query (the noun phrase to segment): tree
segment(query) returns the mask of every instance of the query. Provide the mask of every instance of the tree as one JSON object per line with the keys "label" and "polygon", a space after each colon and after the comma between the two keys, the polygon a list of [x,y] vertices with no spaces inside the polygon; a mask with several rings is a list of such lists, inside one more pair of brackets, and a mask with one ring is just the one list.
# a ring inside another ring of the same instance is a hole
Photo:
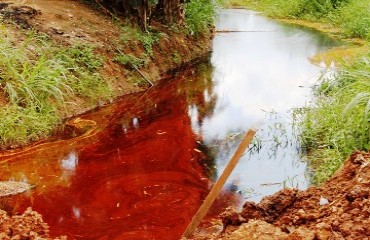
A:
{"label": "tree", "polygon": [[148,25],[150,25],[152,18],[156,18],[158,20],[162,20],[164,23],[169,24],[183,25],[185,19],[184,0],[119,0],[95,0],[98,4],[102,4],[110,9],[120,13],[129,18],[136,18],[138,24],[142,29],[146,31]]}

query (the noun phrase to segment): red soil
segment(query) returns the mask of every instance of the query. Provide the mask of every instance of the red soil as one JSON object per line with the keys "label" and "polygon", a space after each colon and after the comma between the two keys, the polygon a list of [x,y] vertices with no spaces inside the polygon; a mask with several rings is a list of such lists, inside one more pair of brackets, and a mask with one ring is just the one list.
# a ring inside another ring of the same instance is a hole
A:
{"label": "red soil", "polygon": [[216,236],[217,235],[197,236],[192,239],[306,239],[310,240],[343,239],[370,239],[370,201],[369,197],[370,181],[370,153],[356,152],[351,155],[344,165],[333,177],[320,187],[312,187],[305,191],[300,191],[293,189],[285,189],[271,196],[264,198],[260,203],[246,202],[240,214],[232,210],[222,214],[221,216],[224,226],[224,232]]}

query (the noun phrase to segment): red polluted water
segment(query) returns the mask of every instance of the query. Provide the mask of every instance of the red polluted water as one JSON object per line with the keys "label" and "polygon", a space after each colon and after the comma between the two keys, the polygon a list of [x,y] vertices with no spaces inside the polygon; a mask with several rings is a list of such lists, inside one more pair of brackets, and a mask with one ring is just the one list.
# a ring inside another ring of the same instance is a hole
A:
{"label": "red polluted water", "polygon": [[[26,181],[36,186],[29,193],[13,197],[1,202],[1,208],[13,213],[19,213],[30,207],[42,214],[45,221],[49,224],[52,236],[66,235],[70,239],[179,239],[194,214],[209,191],[209,182],[205,167],[205,162],[210,162],[210,158],[200,150],[201,136],[194,133],[188,113],[189,105],[195,105],[206,114],[212,107],[213,101],[204,101],[203,91],[213,86],[210,77],[201,78],[192,70],[188,70],[181,76],[171,79],[144,93],[133,94],[125,97],[113,104],[69,121],[64,129],[64,133],[48,142],[36,144],[24,149],[1,152],[0,157],[1,180],[10,179]],[[75,137],[76,132],[83,132]],[[201,121],[201,114],[197,119]]]}

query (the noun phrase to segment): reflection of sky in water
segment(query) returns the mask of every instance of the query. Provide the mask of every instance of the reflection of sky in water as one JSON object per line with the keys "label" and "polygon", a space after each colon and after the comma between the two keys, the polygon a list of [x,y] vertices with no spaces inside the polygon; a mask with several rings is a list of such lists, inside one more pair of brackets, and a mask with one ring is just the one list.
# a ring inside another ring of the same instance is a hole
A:
{"label": "reflection of sky in water", "polygon": [[205,143],[211,146],[217,145],[217,155],[216,160],[219,176],[223,167],[230,158],[236,146],[229,143],[237,143],[241,138],[230,134],[245,131],[249,128],[258,125],[259,131],[256,138],[261,141],[261,150],[253,152],[252,157],[244,157],[235,171],[229,182],[238,182],[239,190],[250,193],[250,190],[258,195],[251,200],[259,200],[262,195],[270,194],[280,189],[285,185],[291,185],[303,188],[308,187],[304,175],[306,168],[306,164],[300,161],[298,155],[298,147],[292,132],[291,121],[291,108],[304,106],[308,99],[310,92],[309,86],[314,83],[321,69],[311,64],[308,58],[319,52],[329,48],[333,43],[329,39],[317,34],[273,22],[246,10],[223,10],[221,14],[217,26],[218,30],[236,30],[245,32],[218,33],[214,39],[211,63],[214,67],[213,80],[215,84],[213,93],[205,93],[209,99],[210,94],[217,95],[217,103],[213,115],[205,119],[201,127],[196,124],[197,110],[194,106],[189,109],[195,131],[203,134]]}

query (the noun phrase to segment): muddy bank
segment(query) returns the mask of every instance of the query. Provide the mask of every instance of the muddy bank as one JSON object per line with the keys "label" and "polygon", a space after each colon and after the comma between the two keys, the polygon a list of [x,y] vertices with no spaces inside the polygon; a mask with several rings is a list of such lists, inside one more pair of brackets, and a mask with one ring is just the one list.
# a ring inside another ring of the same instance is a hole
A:
{"label": "muddy bank", "polygon": [[293,189],[285,189],[271,196],[265,197],[260,203],[246,202],[243,207],[242,211],[239,213],[233,210],[226,212],[221,215],[222,221],[224,225],[224,232],[218,236],[214,235],[200,236],[194,237],[193,239],[309,239],[368,239],[370,235],[370,201],[369,197],[370,177],[370,153],[356,152],[349,157],[342,168],[336,172],[333,177],[320,187],[311,187],[305,191],[300,191]]}
{"label": "muddy bank", "polygon": [[[14,28],[15,34],[23,35],[21,29],[32,30],[45,34],[62,46],[69,46],[75,44],[90,44],[94,46],[96,53],[105,57],[102,73],[105,78],[113,77],[118,79],[112,79],[113,83],[120,87],[118,95],[126,94],[149,86],[137,86],[131,82],[134,77],[143,78],[129,66],[124,66],[113,59],[122,51],[127,54],[131,54],[138,57],[145,53],[145,48],[135,36],[126,36],[125,34],[135,35],[135,32],[126,33],[133,28],[138,28],[135,23],[131,23],[118,15],[114,16],[105,9],[83,3],[83,1],[65,0],[43,0],[39,1],[25,0],[20,2],[11,0],[0,3],[0,17],[6,22],[15,23],[20,29]],[[179,29],[177,30],[161,23],[153,21],[150,32],[160,33],[160,40],[155,42],[147,63],[139,69],[149,79],[156,83],[166,73],[207,54],[210,50],[212,34],[206,33],[195,36],[190,35]]]}
{"label": "muddy bank", "polygon": [[49,228],[43,220],[41,215],[34,211],[30,208],[29,208],[21,215],[8,216],[5,211],[0,210],[0,239],[4,240],[19,239],[26,240],[35,239],[39,239],[50,240],[48,239],[60,240],[67,239],[64,237],[50,238],[49,233]]}
{"label": "muddy bank", "polygon": [[[24,1],[3,1],[0,5],[0,17],[2,28],[2,32],[11,46],[15,49],[28,44],[29,39],[36,38],[45,39],[45,46],[54,49],[75,51],[72,60],[79,62],[73,68],[69,68],[68,73],[79,79],[81,85],[91,83],[91,87],[80,91],[78,87],[71,93],[60,90],[67,100],[68,104],[59,103],[51,95],[49,102],[58,119],[58,123],[50,123],[58,125],[63,120],[84,113],[99,106],[107,104],[126,94],[145,90],[176,69],[195,63],[197,59],[202,59],[209,54],[212,35],[211,31],[194,36],[184,31],[153,21],[149,32],[143,32],[139,30],[138,26],[119,16],[113,16],[102,8],[85,4],[81,1],[66,0],[58,1],[41,0],[41,1],[26,0]],[[37,137],[23,141],[24,137],[14,138],[1,137],[0,149],[17,148],[42,139],[53,130],[48,129],[36,133]],[[16,106],[10,93],[4,86],[0,86],[0,108],[7,109]],[[27,56],[30,63],[38,61],[37,46],[30,46],[25,49],[30,52]],[[91,56],[98,56],[95,63],[83,58],[83,49],[92,49],[93,53]],[[79,76],[76,70],[84,69]],[[97,65],[91,67],[90,63]]]}

